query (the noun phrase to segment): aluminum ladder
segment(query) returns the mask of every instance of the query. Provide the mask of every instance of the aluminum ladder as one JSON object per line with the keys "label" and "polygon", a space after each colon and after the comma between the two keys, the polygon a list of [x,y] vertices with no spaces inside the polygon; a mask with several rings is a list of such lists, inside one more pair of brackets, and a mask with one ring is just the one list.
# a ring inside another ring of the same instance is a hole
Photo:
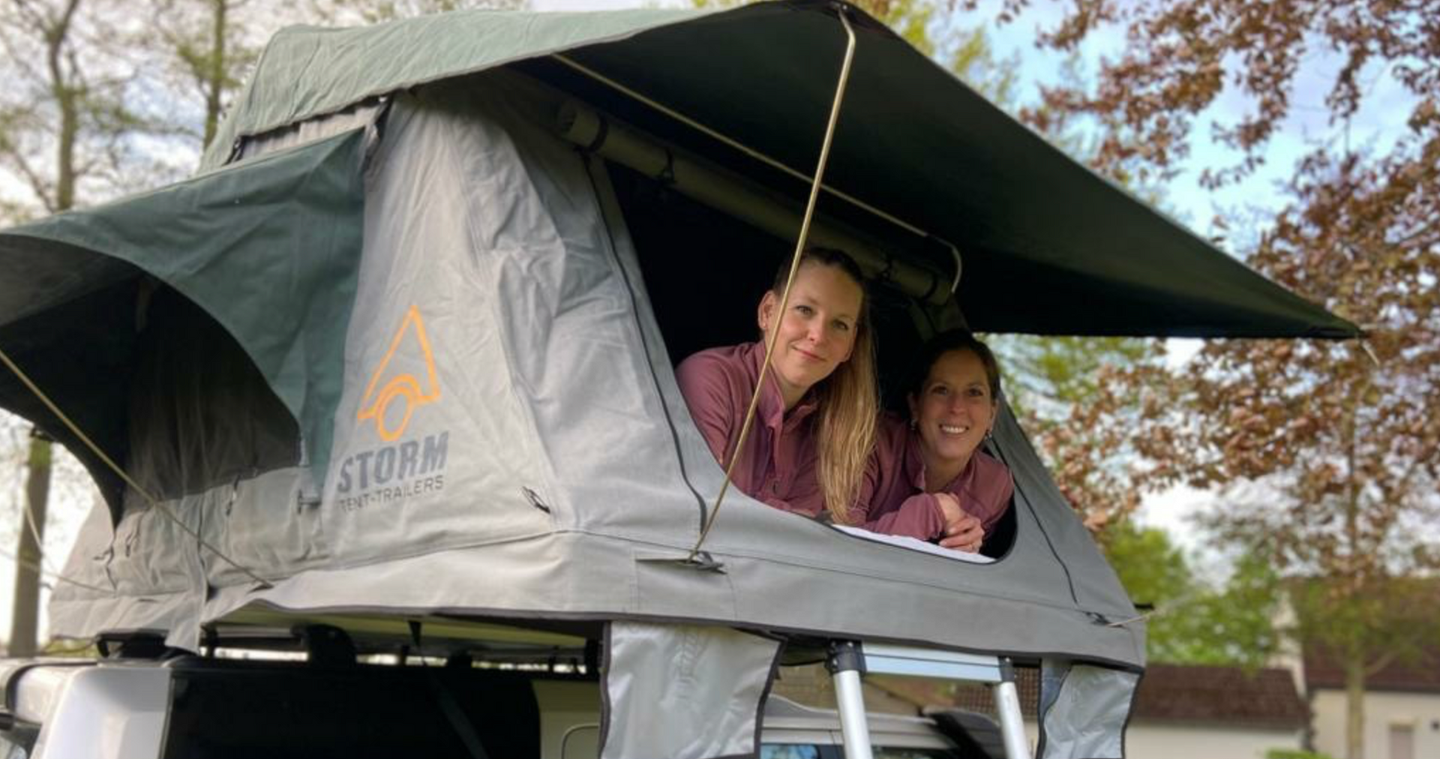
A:
{"label": "aluminum ladder", "polygon": [[1007,759],[1030,759],[1029,743],[1025,733],[1013,666],[1008,658],[881,644],[862,644],[856,641],[833,641],[827,653],[826,668],[832,675],[840,718],[846,759],[873,759],[866,710],[863,697],[861,675],[869,673],[921,677],[934,679],[986,683],[991,686],[999,714],[1003,741]]}

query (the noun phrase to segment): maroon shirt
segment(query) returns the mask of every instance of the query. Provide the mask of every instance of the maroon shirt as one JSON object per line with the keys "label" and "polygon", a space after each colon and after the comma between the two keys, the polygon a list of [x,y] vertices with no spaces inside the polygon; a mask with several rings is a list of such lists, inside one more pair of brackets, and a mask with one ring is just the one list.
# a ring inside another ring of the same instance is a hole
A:
{"label": "maroon shirt", "polygon": [[[772,372],[768,370],[750,433],[731,477],[735,487],[751,497],[781,509],[815,517],[825,509],[816,471],[816,446],[813,415],[817,405],[813,395],[807,395],[787,414],[779,385]],[[751,343],[705,350],[688,357],[677,368],[675,375],[692,417],[722,468],[726,466],[733,454],[743,420],[760,374],[765,351],[764,343]]]}
{"label": "maroon shirt", "polygon": [[[925,491],[925,467],[919,438],[904,421],[894,415],[884,415],[880,421],[876,449],[867,475],[866,490],[868,497],[870,523],[863,526],[874,531],[913,537],[927,541],[942,537],[944,522],[942,512],[934,495]],[[979,519],[987,536],[1008,507],[1015,488],[1008,467],[982,451],[976,450],[964,470],[940,490],[956,496],[965,512]]]}

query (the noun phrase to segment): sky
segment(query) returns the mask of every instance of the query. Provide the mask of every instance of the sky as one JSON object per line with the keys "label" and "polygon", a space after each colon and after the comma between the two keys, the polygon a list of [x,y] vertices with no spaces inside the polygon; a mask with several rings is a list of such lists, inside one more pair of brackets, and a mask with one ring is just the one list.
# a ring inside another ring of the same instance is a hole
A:
{"label": "sky", "polygon": [[[1383,149],[1397,135],[1411,99],[1395,82],[1372,72],[1366,106],[1344,130],[1327,123],[1323,101],[1328,81],[1325,76],[1339,65],[1334,56],[1319,48],[1308,60],[1293,99],[1297,108],[1267,149],[1265,166],[1248,180],[1215,194],[1199,186],[1196,179],[1204,166],[1233,166],[1236,156],[1208,139],[1208,123],[1215,118],[1232,119],[1249,107],[1239,96],[1225,96],[1200,118],[1191,142],[1192,155],[1181,167],[1181,175],[1167,185],[1163,203],[1164,210],[1202,236],[1213,233],[1212,219],[1218,212],[1275,212],[1285,203],[1280,185],[1291,173],[1295,160],[1319,140],[1349,139],[1355,145],[1372,144]],[[1068,4],[1035,2],[1018,23],[986,26],[998,59],[1019,56],[1019,97],[1023,101],[1033,98],[1037,82],[1057,80],[1063,62],[1059,55],[1036,50],[1032,44],[1037,28],[1049,27]],[[1200,553],[1206,553],[1198,533],[1188,524],[1191,516],[1211,506],[1215,498],[1210,493],[1182,488],[1147,499],[1139,515],[1142,522],[1167,529],[1184,545]],[[0,638],[8,636],[13,577],[14,530],[22,484],[19,478],[0,486],[0,619]],[[51,523],[47,545],[51,565],[57,568],[69,551],[77,526],[95,497],[87,491],[71,493],[68,499],[80,505],[53,508],[58,520]],[[546,11],[601,10],[659,5],[688,7],[689,3],[672,0],[640,2],[633,0],[531,0],[532,9]],[[1116,33],[1097,35],[1081,52],[1089,73],[1093,74],[1102,56],[1113,54],[1124,40]],[[1181,364],[1198,349],[1199,341],[1171,341],[1172,363]],[[993,18],[996,0],[983,0],[980,11],[961,20]]]}

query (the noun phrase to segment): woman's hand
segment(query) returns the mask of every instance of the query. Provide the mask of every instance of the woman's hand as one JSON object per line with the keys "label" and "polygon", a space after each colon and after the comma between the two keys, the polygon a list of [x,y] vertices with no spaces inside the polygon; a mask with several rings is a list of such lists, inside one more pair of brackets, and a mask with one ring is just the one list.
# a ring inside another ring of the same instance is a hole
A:
{"label": "woman's hand", "polygon": [[979,519],[966,513],[961,507],[957,497],[949,493],[933,493],[941,510],[945,523],[944,533],[939,544],[944,547],[971,553],[979,552],[984,536],[984,532]]}

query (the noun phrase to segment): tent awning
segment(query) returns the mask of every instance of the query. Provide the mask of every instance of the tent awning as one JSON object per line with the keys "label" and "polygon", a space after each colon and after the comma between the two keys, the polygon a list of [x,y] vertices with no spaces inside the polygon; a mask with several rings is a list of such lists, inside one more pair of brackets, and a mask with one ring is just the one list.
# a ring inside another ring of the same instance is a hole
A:
{"label": "tent awning", "polygon": [[[106,453],[123,463],[128,445],[125,424],[136,339],[143,326],[143,279],[148,275],[174,288],[212,316],[239,344],[301,427],[310,462],[327,461],[334,409],[339,398],[344,337],[353,305],[361,246],[363,199],[360,164],[364,133],[352,132],[212,172],[161,189],[83,211],[71,212],[0,232],[0,263],[10,275],[0,289],[0,345]],[[118,479],[8,371],[0,375],[0,405],[28,417],[81,458],[111,499],[119,492]]]}
{"label": "tent awning", "polygon": [[[1275,285],[1170,219],[1063,154],[872,19],[851,7],[859,38],[855,67],[826,176],[827,184],[960,247],[966,264],[958,301],[973,329],[1037,334],[1343,338],[1359,336],[1358,327]],[[813,168],[846,37],[830,2],[761,3],[723,12],[653,9],[603,13],[460,12],[353,29],[291,28],[276,36],[205,160],[207,167],[223,162],[237,138],[269,131],[401,89],[518,62],[576,76],[552,57],[560,55],[803,172]],[[606,87],[586,81],[574,84],[652,133],[753,176],[783,192],[803,194],[804,186]],[[864,224],[864,213],[829,198],[822,209]],[[939,253],[929,263],[943,271],[952,265]]]}

